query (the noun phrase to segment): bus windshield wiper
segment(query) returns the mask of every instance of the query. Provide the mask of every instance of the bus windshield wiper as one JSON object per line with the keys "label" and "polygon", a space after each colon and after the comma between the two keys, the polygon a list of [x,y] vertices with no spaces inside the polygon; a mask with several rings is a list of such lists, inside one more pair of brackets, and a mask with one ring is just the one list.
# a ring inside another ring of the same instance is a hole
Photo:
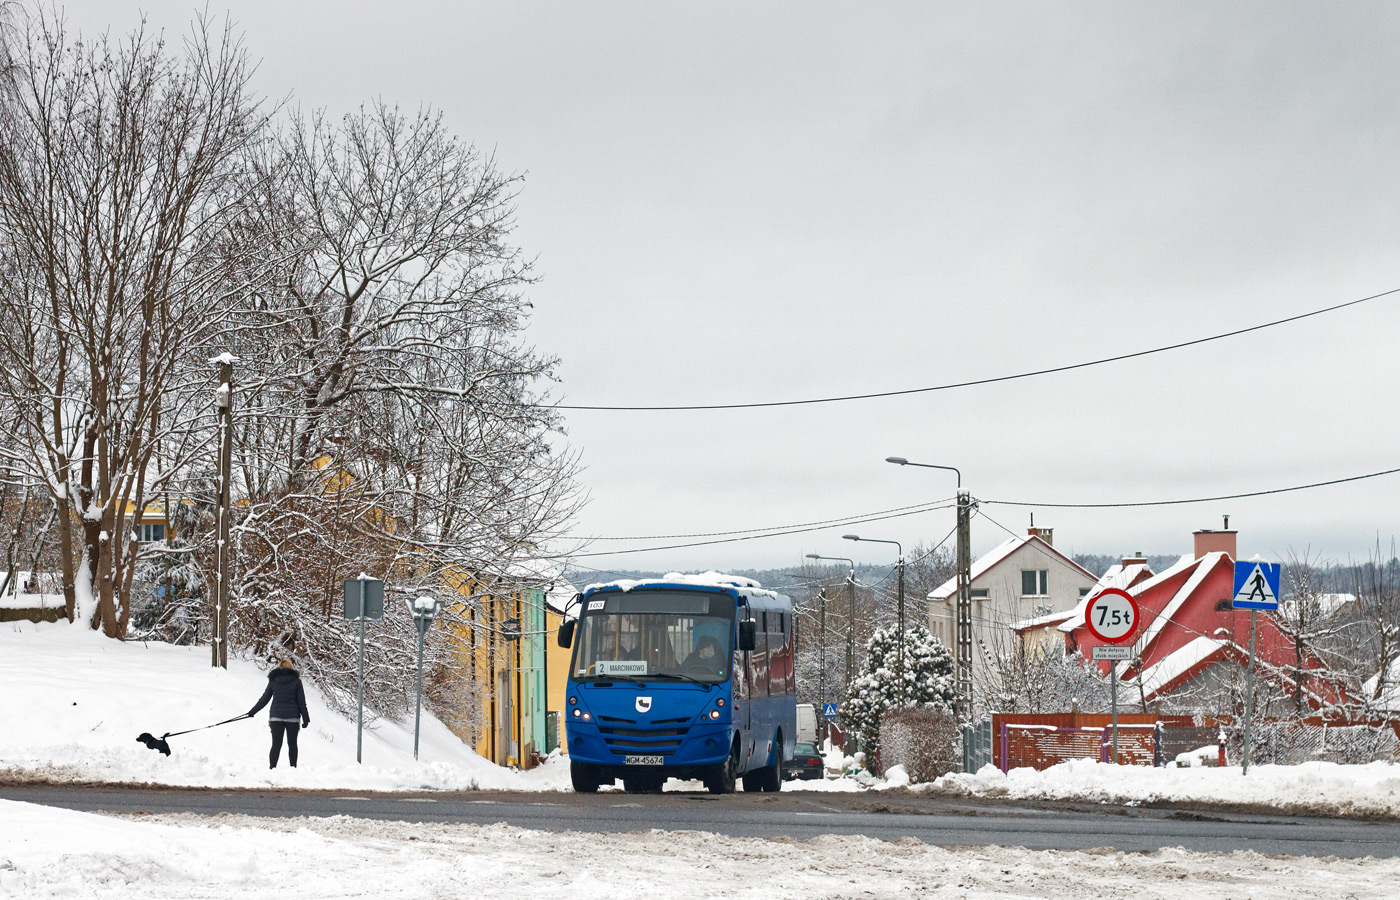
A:
{"label": "bus windshield wiper", "polygon": [[662,673],[657,673],[651,677],[658,678],[672,678],[686,681],[703,687],[708,690],[715,685],[711,682],[702,681],[692,676],[683,673],[673,672],[666,672]]}

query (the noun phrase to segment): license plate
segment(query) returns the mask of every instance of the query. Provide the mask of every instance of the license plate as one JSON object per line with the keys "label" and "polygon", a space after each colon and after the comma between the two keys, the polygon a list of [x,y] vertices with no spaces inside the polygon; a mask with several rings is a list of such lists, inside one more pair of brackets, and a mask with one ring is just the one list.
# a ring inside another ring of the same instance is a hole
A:
{"label": "license plate", "polygon": [[631,766],[635,765],[642,766],[659,766],[663,765],[663,758],[660,756],[636,756],[630,755],[625,757],[625,764]]}

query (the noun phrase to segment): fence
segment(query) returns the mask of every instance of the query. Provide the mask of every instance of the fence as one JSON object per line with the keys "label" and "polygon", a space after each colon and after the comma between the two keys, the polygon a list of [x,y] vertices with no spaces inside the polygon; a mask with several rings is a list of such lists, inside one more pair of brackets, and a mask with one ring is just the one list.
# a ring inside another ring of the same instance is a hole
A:
{"label": "fence", "polygon": [[[1295,764],[1315,759],[1349,763],[1400,759],[1400,722],[1356,723],[1317,718],[1264,720],[1254,723],[1251,759],[1257,763]],[[1070,759],[1094,759],[1106,763],[1112,756],[1111,716],[1103,714],[1067,714],[1025,715],[997,714],[986,724],[995,736],[990,761],[1004,772],[1017,767],[1045,768]],[[1160,766],[1170,764],[1178,754],[1218,743],[1220,734],[1225,733],[1228,759],[1238,760],[1242,751],[1242,729],[1234,719],[1136,713],[1119,715],[1119,764]],[[972,758],[973,736],[965,730],[964,743],[971,772],[986,763]]]}

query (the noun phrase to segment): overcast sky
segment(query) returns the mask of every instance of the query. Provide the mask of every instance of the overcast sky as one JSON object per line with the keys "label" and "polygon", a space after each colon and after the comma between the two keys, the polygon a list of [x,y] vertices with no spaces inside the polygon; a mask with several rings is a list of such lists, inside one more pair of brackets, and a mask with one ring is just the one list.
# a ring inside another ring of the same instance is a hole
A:
{"label": "overcast sky", "polygon": [[[918,387],[1072,363],[1215,334],[1400,287],[1400,5],[1391,3],[985,4],[786,4],[258,2],[228,6],[260,66],[258,89],[306,107],[345,111],[372,97],[442,109],[452,128],[525,176],[516,239],[539,263],[530,341],[562,359],[557,397],[566,404],[655,405],[787,400]],[[888,465],[886,455],[957,467],[976,498],[1078,503],[1190,498],[1282,487],[1400,467],[1400,295],[1255,334],[1101,367],[955,391],[780,409],[697,412],[569,412],[567,442],[581,454],[590,501],[578,522],[579,536],[689,535],[829,520],[952,497],[953,473]],[[1399,534],[1400,475],[1268,498],[1158,508],[1035,511],[1068,553],[1189,552],[1192,532],[1231,514],[1243,557],[1303,551],[1344,562]],[[942,540],[955,521],[950,509],[880,522],[709,547],[580,559],[595,568],[724,569],[795,564],[808,552],[891,562],[895,548],[840,540],[843,531],[913,543]],[[67,2],[71,25],[128,30],[144,8],[153,24],[183,33],[192,2]],[[975,554],[1024,529],[1031,510],[986,504],[972,527]],[[595,542],[591,552],[680,542]]]}

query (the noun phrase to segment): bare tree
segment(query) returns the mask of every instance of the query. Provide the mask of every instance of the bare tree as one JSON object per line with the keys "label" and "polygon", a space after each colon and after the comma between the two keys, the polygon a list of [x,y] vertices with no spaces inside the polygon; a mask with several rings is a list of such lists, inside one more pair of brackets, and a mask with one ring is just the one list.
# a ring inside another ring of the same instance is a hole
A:
{"label": "bare tree", "polygon": [[[562,423],[547,401],[555,360],[537,353],[522,340],[530,305],[523,292],[532,279],[528,263],[510,242],[519,177],[499,171],[493,160],[453,136],[434,112],[407,115],[378,102],[340,119],[295,115],[259,156],[250,180],[262,193],[241,222],[265,256],[238,255],[249,283],[273,272],[242,300],[225,348],[239,357],[236,469],[242,499],[237,512],[232,639],[261,654],[297,647],[313,679],[334,681],[349,659],[350,639],[333,620],[342,580],[364,570],[407,592],[426,589],[456,598],[465,582],[531,585],[530,562],[548,554],[578,504],[574,456],[563,446]],[[466,620],[468,606],[448,604],[444,629],[498,628],[501,624]],[[430,646],[429,665],[450,646]]]}
{"label": "bare tree", "polygon": [[[226,30],[216,35],[202,19],[177,50],[140,27],[124,37],[87,40],[69,33],[62,21],[40,13],[27,17],[4,43],[10,64],[0,76],[0,389],[0,440],[9,465],[41,485],[53,500],[67,615],[120,638],[128,627],[136,544],[135,521],[148,497],[178,470],[203,413],[192,385],[208,376],[193,352],[218,329],[232,274],[226,250],[240,204],[234,192],[240,163],[262,125],[247,86],[251,68],[238,41]],[[159,447],[175,467],[157,470],[150,464]]]}
{"label": "bare tree", "polygon": [[1310,708],[1307,699],[1309,677],[1330,674],[1320,656],[1345,626],[1333,605],[1327,604],[1322,561],[1312,557],[1308,548],[1300,555],[1290,549],[1285,567],[1287,581],[1279,608],[1272,615],[1280,630],[1293,644],[1293,663],[1292,682],[1295,715],[1303,715]]}

